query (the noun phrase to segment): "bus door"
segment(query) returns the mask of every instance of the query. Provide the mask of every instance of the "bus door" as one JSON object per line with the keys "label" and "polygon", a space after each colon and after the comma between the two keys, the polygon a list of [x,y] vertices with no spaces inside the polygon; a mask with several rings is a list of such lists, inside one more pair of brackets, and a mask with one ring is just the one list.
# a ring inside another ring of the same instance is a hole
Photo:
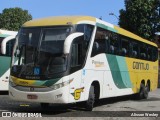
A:
{"label": "bus door", "polygon": [[85,60],[84,43],[82,35],[81,37],[77,37],[77,38],[73,40],[71,47],[70,60],[70,81],[72,78],[73,82],[70,85],[70,94],[72,95],[69,99],[69,101],[76,102],[77,102],[84,99],[84,96],[83,91],[84,87],[82,85],[82,72],[83,72],[82,68]]}

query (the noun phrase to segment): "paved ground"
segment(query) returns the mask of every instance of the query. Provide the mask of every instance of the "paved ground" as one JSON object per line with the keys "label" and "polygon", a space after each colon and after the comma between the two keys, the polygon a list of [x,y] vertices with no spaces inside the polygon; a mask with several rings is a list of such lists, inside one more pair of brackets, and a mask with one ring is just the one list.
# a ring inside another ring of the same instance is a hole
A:
{"label": "paved ground", "polygon": [[[160,119],[156,117],[160,117],[160,89],[155,90],[157,91],[150,92],[149,97],[147,100],[135,100],[131,99],[131,96],[120,97],[104,99],[99,101],[95,106],[93,112],[88,112],[83,109],[84,108],[77,107],[73,104],[74,105],[50,105],[50,107],[46,110],[41,109],[40,105],[36,103],[33,103],[19,102],[11,100],[7,95],[0,95],[0,111],[7,112],[15,113],[19,113],[24,115],[30,113],[39,113],[44,117],[49,117],[47,118],[42,118],[37,120],[45,119],[48,120],[52,119],[56,117],[60,118],[61,117],[76,117],[76,119],[87,119],[84,117],[90,117],[90,119],[99,119],[99,117],[102,119],[117,119],[117,120],[126,118],[128,120],[133,119],[133,117],[127,118],[124,116],[139,116],[144,115],[145,117],[137,118],[140,119],[145,120]],[[146,117],[146,115],[149,115],[147,114],[154,116],[155,117]],[[7,119],[8,118],[3,118],[3,120]],[[27,118],[21,118],[23,120]],[[120,117],[121,118],[116,118],[116,117]],[[67,118],[70,119],[74,119],[72,118]],[[30,118],[31,120],[34,118]]]}

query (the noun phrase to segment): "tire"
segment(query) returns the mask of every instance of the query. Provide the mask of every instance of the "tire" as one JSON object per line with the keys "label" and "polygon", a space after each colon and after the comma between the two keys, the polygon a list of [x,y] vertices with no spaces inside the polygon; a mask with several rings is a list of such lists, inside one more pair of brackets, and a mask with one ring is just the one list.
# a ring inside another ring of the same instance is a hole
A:
{"label": "tire", "polygon": [[148,98],[149,91],[149,87],[148,84],[147,84],[144,89],[143,98],[146,99]]}
{"label": "tire", "polygon": [[148,98],[149,88],[148,83],[146,86],[142,83],[141,82],[140,90],[138,94],[136,95],[138,95],[138,99],[147,99]]}
{"label": "tire", "polygon": [[49,107],[49,103],[41,103],[41,108],[43,109],[47,109]]}
{"label": "tire", "polygon": [[92,111],[92,110],[94,106],[95,101],[95,97],[94,86],[92,84],[90,88],[88,100],[86,102],[86,106],[85,107],[87,111]]}
{"label": "tire", "polygon": [[137,93],[137,98],[140,100],[144,98],[144,93],[145,85],[142,83],[141,82],[140,89],[140,90],[138,94]]}

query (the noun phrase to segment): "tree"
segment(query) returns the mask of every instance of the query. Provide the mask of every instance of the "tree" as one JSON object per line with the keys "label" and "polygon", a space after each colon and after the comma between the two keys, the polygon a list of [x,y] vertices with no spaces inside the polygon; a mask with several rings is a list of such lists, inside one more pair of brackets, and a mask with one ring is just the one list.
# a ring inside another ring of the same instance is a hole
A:
{"label": "tree", "polygon": [[24,23],[27,21],[31,20],[32,18],[32,17],[28,12],[27,10],[22,10],[21,8],[15,7],[17,8],[11,8],[7,9],[7,8],[3,10],[3,11],[0,15],[0,28],[9,30],[13,30],[17,31],[22,25]]}
{"label": "tree", "polygon": [[148,39],[153,40],[154,33],[158,31],[160,31],[160,14],[159,12],[160,0],[125,0],[125,10],[123,9],[120,10],[119,23],[120,27],[121,27],[134,33],[144,38]]}

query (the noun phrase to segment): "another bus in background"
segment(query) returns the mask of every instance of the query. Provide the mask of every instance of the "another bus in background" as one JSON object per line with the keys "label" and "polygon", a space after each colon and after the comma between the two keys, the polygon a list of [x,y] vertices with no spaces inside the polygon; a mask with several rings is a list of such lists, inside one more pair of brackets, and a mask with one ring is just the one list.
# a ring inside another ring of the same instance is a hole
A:
{"label": "another bus in background", "polygon": [[16,37],[17,33],[16,31],[0,30],[0,92],[4,91],[8,91],[9,76],[10,74],[10,65],[12,53],[13,48],[15,40],[15,35]]}

